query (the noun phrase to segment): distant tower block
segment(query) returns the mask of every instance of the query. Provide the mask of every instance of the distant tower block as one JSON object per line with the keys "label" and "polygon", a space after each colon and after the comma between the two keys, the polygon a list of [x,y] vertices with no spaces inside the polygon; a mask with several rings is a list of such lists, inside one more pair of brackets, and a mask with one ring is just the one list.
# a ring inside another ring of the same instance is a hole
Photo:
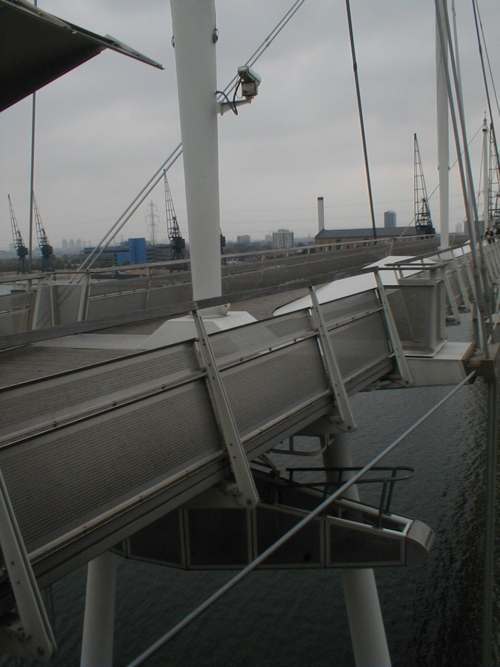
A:
{"label": "distant tower block", "polygon": [[286,229],[280,229],[276,232],[273,232],[272,237],[273,249],[282,249],[293,248],[294,244],[294,233]]}
{"label": "distant tower block", "polygon": [[389,210],[391,211],[388,211],[384,212],[384,227],[387,228],[394,228],[397,226],[396,221],[396,212]]}

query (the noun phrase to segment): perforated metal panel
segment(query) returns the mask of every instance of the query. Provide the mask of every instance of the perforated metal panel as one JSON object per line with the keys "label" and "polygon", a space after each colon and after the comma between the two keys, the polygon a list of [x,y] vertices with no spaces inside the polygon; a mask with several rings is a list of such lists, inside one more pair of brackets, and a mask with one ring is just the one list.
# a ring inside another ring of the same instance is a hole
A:
{"label": "perforated metal panel", "polygon": [[298,406],[315,399],[328,389],[326,377],[315,339],[309,339],[269,354],[251,360],[236,367],[223,371],[222,376],[230,404],[240,432],[244,437],[263,428],[269,422],[284,416]]}
{"label": "perforated metal panel", "polygon": [[[78,375],[70,374],[44,381],[42,391],[39,382],[5,392],[1,395],[3,408],[0,412],[0,437],[9,434],[11,441],[14,436],[13,428],[20,431],[29,427],[34,428],[41,423],[56,422],[75,413],[80,415],[97,410],[99,406],[110,405],[115,401],[123,400],[128,396],[138,395],[155,386],[168,385],[181,379],[185,380],[200,372],[192,346],[183,344],[152,352],[148,356],[140,355],[121,361],[113,362],[80,372]],[[27,403],[31,409],[26,410]]]}
{"label": "perforated metal panel", "polygon": [[371,290],[322,304],[321,309],[325,322],[328,328],[335,326],[349,320],[354,317],[361,317],[369,311],[380,308],[380,306],[375,290]]}
{"label": "perforated metal panel", "polygon": [[383,320],[382,313],[375,313],[363,319],[348,323],[341,327],[330,330],[329,337],[337,358],[343,380],[347,382],[358,373],[376,364],[383,359],[387,359],[391,353]]}
{"label": "perforated metal panel", "polygon": [[188,301],[192,299],[192,287],[191,283],[183,283],[185,284],[173,285],[151,289],[148,291],[147,309],[151,309],[160,307],[175,303],[180,303]]}
{"label": "perforated metal panel", "polygon": [[328,527],[329,531],[327,540],[329,556],[328,565],[333,567],[354,565],[367,567],[379,565],[398,565],[405,562],[405,542],[401,535],[396,535],[392,538],[378,530],[368,528],[362,533],[357,526],[337,525],[330,518]]}
{"label": "perforated metal panel", "polygon": [[297,340],[313,332],[311,321],[306,311],[299,311],[289,314],[253,323],[251,325],[225,331],[210,336],[211,345],[219,365],[223,367],[230,363],[255,355]]}
{"label": "perforated metal panel", "polygon": [[147,291],[129,293],[113,295],[95,299],[90,299],[88,302],[87,320],[103,319],[112,315],[126,314],[132,312],[144,310],[146,306],[147,295]]}
{"label": "perforated metal panel", "polygon": [[399,337],[404,347],[405,343],[406,342],[414,340],[414,336],[412,331],[410,319],[407,312],[404,300],[400,289],[391,289],[387,291],[387,297],[397,329]]}
{"label": "perforated metal panel", "polygon": [[399,287],[405,304],[406,312],[410,321],[413,338],[409,341],[404,341],[405,348],[410,349],[431,349],[433,346],[433,340],[436,334],[432,330],[432,324],[430,316],[422,317],[422,313],[430,314],[432,306],[432,286],[404,284]]}
{"label": "perforated metal panel", "polygon": [[19,293],[13,293],[0,296],[0,312],[9,311],[18,309],[23,308],[30,308],[33,296],[33,292],[21,292]]}
{"label": "perforated metal panel", "polygon": [[[314,519],[284,545],[266,559],[263,567],[280,567],[288,565],[295,568],[321,566],[323,562],[323,544],[322,537],[323,527],[321,519]],[[263,552],[283,535],[297,524],[307,513],[274,507],[263,506],[256,509],[258,517],[257,526],[257,544],[258,554]]]}
{"label": "perforated metal panel", "polygon": [[84,285],[75,285],[61,284],[49,282],[47,283],[39,284],[38,289],[39,294],[38,308],[34,328],[39,329],[50,327],[56,325],[63,325],[77,321],[81,297],[84,289]]}
{"label": "perforated metal panel", "polygon": [[[23,537],[30,551],[100,515],[121,502],[134,497],[154,484],[174,477],[176,473],[222,450],[209,399],[203,381],[199,381],[107,414],[97,419],[71,426],[52,435],[42,436],[14,448],[0,450],[0,464]],[[182,424],[182,429],[173,429],[171,424]]]}
{"label": "perforated metal panel", "polygon": [[20,310],[3,313],[0,313],[0,334],[5,335],[19,333],[26,331],[28,327],[29,317],[29,309],[24,310]]}
{"label": "perforated metal panel", "polygon": [[0,334],[5,335],[18,333],[26,331],[28,327],[29,319],[33,298],[33,292],[20,292],[0,296]]}

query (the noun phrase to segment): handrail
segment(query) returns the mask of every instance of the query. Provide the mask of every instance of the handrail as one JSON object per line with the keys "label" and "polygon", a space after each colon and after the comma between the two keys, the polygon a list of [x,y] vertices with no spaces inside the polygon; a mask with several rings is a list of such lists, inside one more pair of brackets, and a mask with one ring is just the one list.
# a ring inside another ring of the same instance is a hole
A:
{"label": "handrail", "polygon": [[[309,488],[314,489],[318,488],[323,490],[323,498],[327,497],[329,488],[336,484],[337,489],[342,486],[342,478],[344,473],[352,472],[356,472],[362,469],[361,467],[288,467],[285,469],[289,474],[289,482],[298,488]],[[378,528],[382,527],[383,514],[389,514],[393,491],[395,482],[406,481],[412,477],[415,473],[414,468],[406,466],[375,466],[370,471],[385,471],[391,473],[390,477],[379,477],[359,480],[358,484],[373,484],[378,483],[382,484],[378,516],[376,527]],[[326,480],[315,482],[297,482],[293,480],[294,472],[335,472],[339,473],[337,482],[333,482]],[[407,471],[411,474],[405,476],[397,477],[398,471]]]}

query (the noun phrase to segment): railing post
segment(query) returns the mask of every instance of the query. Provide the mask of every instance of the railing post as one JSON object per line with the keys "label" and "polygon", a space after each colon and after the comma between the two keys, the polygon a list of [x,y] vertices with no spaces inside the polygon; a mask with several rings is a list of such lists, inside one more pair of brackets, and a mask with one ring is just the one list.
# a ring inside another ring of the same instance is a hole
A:
{"label": "railing post", "polygon": [[400,375],[404,386],[411,386],[412,382],[411,374],[406,360],[397,329],[389,304],[382,280],[378,271],[375,271],[375,275],[379,297],[383,312],[386,326],[390,342],[393,350]]}
{"label": "railing post", "polygon": [[455,295],[453,292],[448,276],[448,274],[445,267],[443,272],[443,276],[447,295],[448,299],[453,315],[456,324],[461,324],[461,319],[458,307],[457,306]]}
{"label": "railing post", "polygon": [[352,431],[355,427],[354,418],[350,406],[346,390],[343,381],[338,363],[328,335],[328,331],[322,315],[321,310],[314,287],[310,287],[310,296],[312,304],[312,316],[315,327],[318,333],[318,341],[323,357],[326,370],[333,394],[335,398],[337,416],[339,420],[337,424],[338,428],[343,431]]}
{"label": "railing post", "polygon": [[206,371],[206,377],[212,400],[213,407],[225,447],[226,447],[236,484],[234,491],[236,500],[249,509],[258,505],[259,497],[253,478],[248,461],[231,408],[220,373],[217,366],[216,359],[210,344],[201,316],[197,311],[193,311],[192,315],[196,327],[199,345],[198,349],[201,359]]}
{"label": "railing post", "polygon": [[453,263],[457,277],[458,282],[460,290],[462,297],[464,307],[468,313],[471,311],[471,306],[466,288],[464,284],[462,275],[461,270],[461,266],[458,261],[452,249],[451,252],[453,259]]}

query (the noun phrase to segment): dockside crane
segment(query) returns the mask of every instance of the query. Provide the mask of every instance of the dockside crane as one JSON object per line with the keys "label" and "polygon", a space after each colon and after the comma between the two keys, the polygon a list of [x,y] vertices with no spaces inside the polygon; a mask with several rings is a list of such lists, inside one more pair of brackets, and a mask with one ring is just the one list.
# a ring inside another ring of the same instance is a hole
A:
{"label": "dockside crane", "polygon": [[53,248],[49,242],[48,237],[42,223],[41,217],[34,194],[33,192],[33,199],[38,243],[42,257],[41,271],[45,272],[54,271],[53,259]]}
{"label": "dockside crane", "polygon": [[14,245],[18,259],[17,273],[26,273],[27,268],[26,263],[26,258],[29,254],[29,250],[25,245],[20,231],[17,222],[10,195],[8,195],[9,206],[11,223]]}
{"label": "dockside crane", "polygon": [[414,134],[414,218],[417,235],[433,235],[436,233],[432,221],[428,200],[427,192],[423,170],[418,143],[417,136],[418,135]]}
{"label": "dockside crane", "polygon": [[172,260],[184,259],[185,240],[182,236],[177,220],[172,197],[167,177],[166,170],[164,170],[164,182],[165,200],[167,227],[169,240],[172,252]]}

